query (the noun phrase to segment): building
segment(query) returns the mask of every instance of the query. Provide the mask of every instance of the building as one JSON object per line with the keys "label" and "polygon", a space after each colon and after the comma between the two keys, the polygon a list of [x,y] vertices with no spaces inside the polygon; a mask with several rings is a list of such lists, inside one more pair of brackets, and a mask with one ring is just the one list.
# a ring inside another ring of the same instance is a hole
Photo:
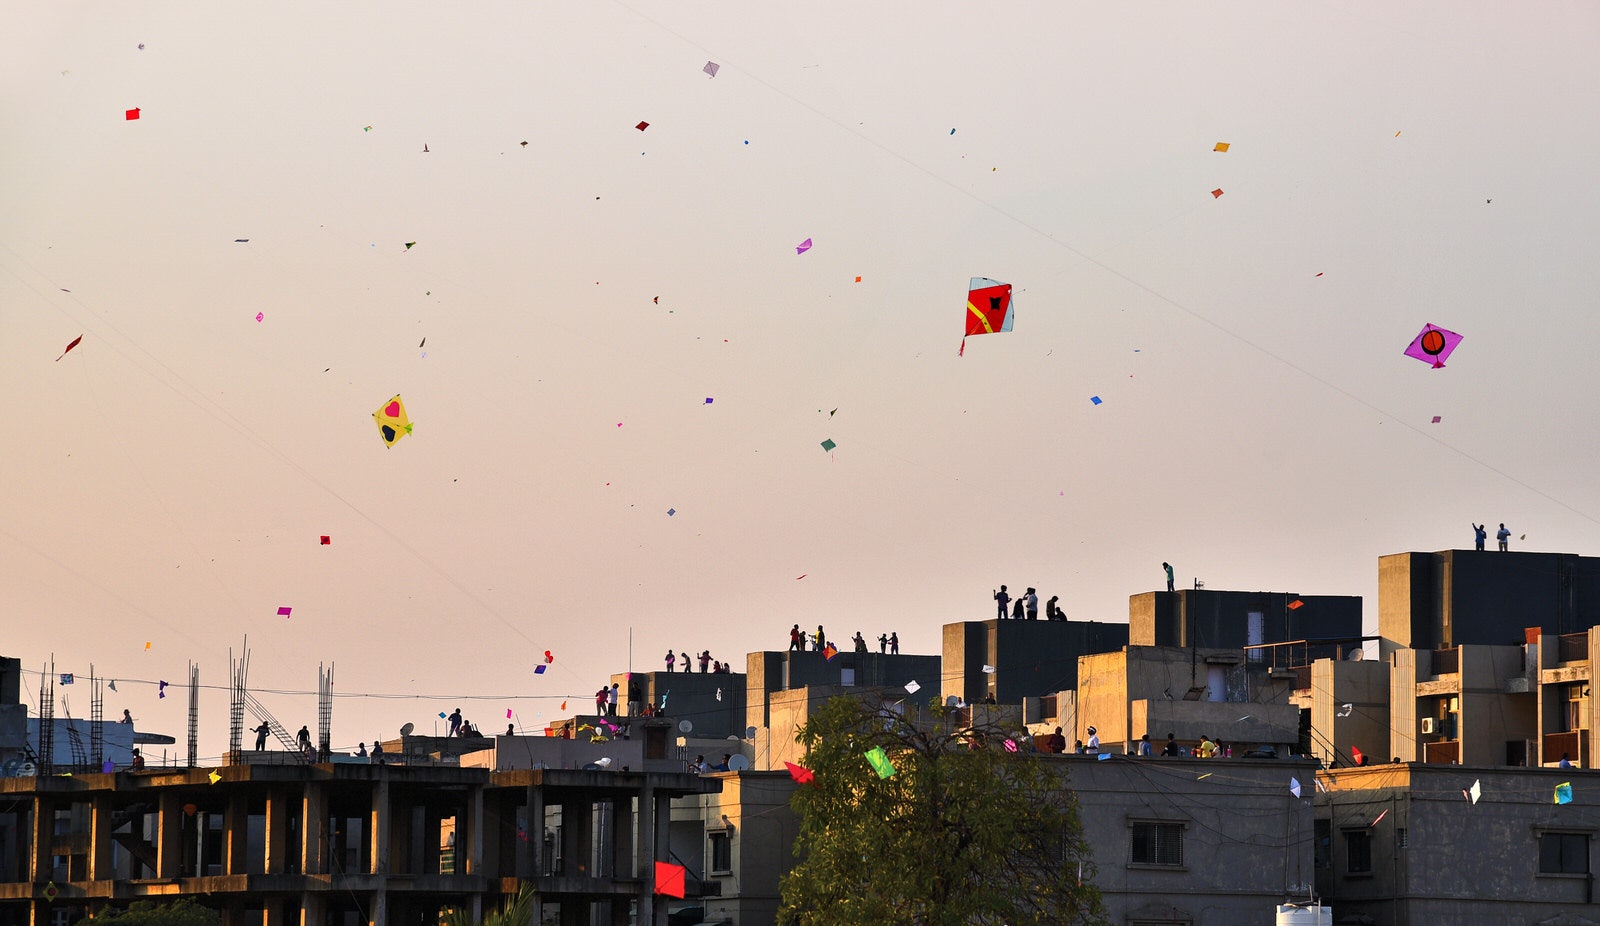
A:
{"label": "building", "polygon": [[1537,671],[1531,645],[1460,645],[1442,649],[1403,649],[1392,651],[1390,742],[1389,753],[1403,762],[1453,763],[1477,766],[1538,765],[1538,699],[1531,676]]}
{"label": "building", "polygon": [[1524,642],[1524,628],[1538,627],[1546,634],[1558,635],[1582,632],[1600,623],[1600,558],[1571,554],[1451,550],[1428,553],[1399,553],[1379,558],[1379,627],[1385,655],[1397,649],[1442,650],[1461,645],[1516,645]]}
{"label": "building", "polygon": [[1032,621],[1007,619],[944,624],[940,695],[969,703],[979,703],[991,696],[997,703],[1020,704],[1026,698],[1050,696],[1077,687],[1078,657],[1117,650],[1130,642],[1128,625],[1077,621]]}
{"label": "building", "polygon": [[1156,758],[1068,756],[1046,760],[1061,762],[1079,805],[1084,836],[1093,849],[1095,871],[1083,873],[1102,893],[1110,922],[1130,926],[1201,926],[1273,922],[1274,907],[1290,898],[1307,899],[1313,884],[1313,800],[1315,765],[1307,760]]}
{"label": "building", "polygon": [[542,767],[501,770],[492,756],[479,767],[455,767],[442,762],[411,764],[286,764],[0,779],[0,926],[73,918],[132,900],[185,895],[221,911],[224,924],[436,924],[443,911],[463,908],[477,915],[526,883],[534,885],[539,919],[567,925],[666,922],[667,898],[655,893],[655,861],[666,861],[671,799],[719,790],[717,779],[585,762],[583,768],[551,768],[540,748],[564,750],[601,745],[542,738],[503,738],[535,740],[524,745]]}
{"label": "building", "polygon": [[1284,592],[1249,592],[1196,588],[1141,593],[1129,597],[1129,644],[1151,646],[1189,646],[1237,649],[1298,641],[1317,641],[1361,636],[1362,602],[1361,596],[1306,595]]}
{"label": "building", "polygon": [[1155,751],[1161,750],[1169,733],[1184,747],[1193,748],[1204,735],[1222,743],[1236,755],[1270,746],[1273,755],[1290,756],[1300,738],[1300,710],[1289,701],[1293,676],[1250,661],[1243,649],[1197,648],[1128,645],[1116,652],[1082,656],[1079,661],[1076,719],[1072,725],[1077,739],[1088,741],[1087,727],[1096,726],[1102,751],[1133,753],[1142,736],[1149,734]]}
{"label": "building", "polygon": [[[1412,763],[1323,771],[1316,809],[1316,890],[1333,905],[1334,922],[1400,926],[1447,923],[1457,926],[1576,926],[1600,922],[1593,908],[1596,837],[1600,832],[1600,773],[1569,769],[1542,770]],[[1564,781],[1572,786],[1572,803],[1557,804],[1555,791]]]}
{"label": "building", "polygon": [[764,926],[777,922],[781,877],[794,866],[793,846],[798,829],[798,821],[788,802],[797,784],[788,772],[740,771],[712,773],[711,777],[721,781],[721,791],[680,797],[673,802],[670,844],[672,860],[688,867],[691,877],[703,887],[698,898],[686,899],[684,906],[700,905],[705,923],[732,926]]}

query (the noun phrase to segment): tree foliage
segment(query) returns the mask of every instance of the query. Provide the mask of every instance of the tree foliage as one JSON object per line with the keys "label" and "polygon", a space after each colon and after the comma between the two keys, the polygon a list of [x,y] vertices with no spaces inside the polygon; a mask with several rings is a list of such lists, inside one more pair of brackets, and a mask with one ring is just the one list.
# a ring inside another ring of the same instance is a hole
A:
{"label": "tree foliage", "polygon": [[[1003,742],[1022,733],[964,723],[961,713],[934,701],[927,710],[856,697],[840,697],[816,712],[799,734],[815,783],[799,787],[792,802],[801,822],[795,851],[801,860],[783,880],[781,922],[805,926],[1029,926],[1103,923],[1103,905],[1092,883],[1092,856],[1081,832],[1076,797],[1066,785],[1065,763],[1026,750],[1008,751]],[[884,749],[896,770],[890,778],[880,778],[864,755],[875,746]]]}
{"label": "tree foliage", "polygon": [[184,898],[172,902],[160,903],[149,900],[135,901],[125,909],[109,908],[92,919],[86,917],[79,920],[77,926],[104,926],[109,923],[115,926],[219,926],[222,920],[219,912],[201,905],[191,898]]}
{"label": "tree foliage", "polygon": [[524,884],[516,894],[504,898],[499,909],[486,913],[480,919],[474,919],[468,911],[459,908],[450,911],[441,917],[441,926],[526,926],[530,923],[533,909],[534,892],[531,885]]}

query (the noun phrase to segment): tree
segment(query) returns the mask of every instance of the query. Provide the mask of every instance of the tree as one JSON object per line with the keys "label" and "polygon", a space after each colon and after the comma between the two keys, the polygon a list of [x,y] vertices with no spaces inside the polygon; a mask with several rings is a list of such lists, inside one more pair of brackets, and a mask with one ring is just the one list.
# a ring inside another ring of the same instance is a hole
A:
{"label": "tree", "polygon": [[[1038,926],[1045,924],[1095,924],[1105,921],[1089,849],[1082,836],[1076,797],[1066,786],[1065,763],[1034,752],[994,724],[964,724],[961,712],[933,701],[928,710],[861,697],[839,697],[814,714],[798,735],[815,781],[797,788],[792,804],[801,820],[795,850],[801,861],[783,878],[781,922],[798,926]],[[882,779],[865,754],[880,747],[893,767],[893,775]]]}
{"label": "tree", "polygon": [[149,900],[134,901],[125,911],[109,908],[92,919],[86,917],[78,921],[77,926],[153,926],[218,926],[222,920],[219,912],[201,905],[191,898],[185,898],[169,903],[159,903]]}
{"label": "tree", "polygon": [[450,911],[440,918],[441,926],[527,926],[532,917],[534,893],[531,885],[523,884],[516,895],[511,895],[504,898],[501,906],[498,910],[484,914],[480,919],[474,920],[468,912],[459,908]]}

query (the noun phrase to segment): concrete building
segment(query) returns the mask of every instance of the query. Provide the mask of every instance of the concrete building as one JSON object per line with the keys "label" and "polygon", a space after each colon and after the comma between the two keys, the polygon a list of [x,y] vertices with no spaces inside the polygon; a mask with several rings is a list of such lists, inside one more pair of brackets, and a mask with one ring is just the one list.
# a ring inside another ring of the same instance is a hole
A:
{"label": "concrete building", "polygon": [[1032,621],[1007,619],[944,624],[940,695],[976,704],[991,696],[999,703],[1020,704],[1024,698],[1048,696],[1077,687],[1078,657],[1090,654],[1116,651],[1130,642],[1128,625],[1077,621]]}
{"label": "concrete building", "polygon": [[[497,770],[436,764],[339,764],[263,765],[0,780],[0,926],[69,919],[137,899],[190,896],[222,912],[224,924],[435,924],[446,909],[466,909],[476,915],[525,882],[535,886],[538,923],[666,923],[667,899],[654,893],[654,861],[666,859],[671,798],[719,790],[721,782],[677,772],[544,768]],[[581,748],[573,743],[537,737],[540,746]]]}
{"label": "concrete building", "polygon": [[1451,550],[1428,553],[1399,553],[1379,558],[1379,625],[1384,655],[1401,648],[1446,649],[1461,645],[1510,645],[1524,643],[1524,628],[1539,627],[1543,633],[1557,635],[1581,632],[1600,623],[1600,558],[1571,554]]}
{"label": "concrete building", "polygon": [[1383,756],[1383,743],[1357,744],[1377,761],[1396,756],[1402,762],[1453,763],[1478,766],[1538,765],[1538,700],[1532,679],[1537,667],[1531,645],[1462,645],[1438,650],[1399,649],[1391,653],[1391,712],[1388,757]]}
{"label": "concrete building", "polygon": [[[1334,922],[1402,926],[1449,923],[1455,926],[1575,926],[1600,922],[1593,907],[1596,837],[1600,833],[1599,772],[1565,769],[1551,770],[1411,763],[1324,771],[1315,810],[1317,890],[1334,908]],[[1572,783],[1573,803],[1557,804],[1552,795],[1562,782]]]}
{"label": "concrete building", "polygon": [[940,670],[940,658],[936,656],[847,652],[842,650],[830,661],[820,652],[770,651],[752,653],[747,656],[746,722],[746,726],[761,729],[776,726],[792,732],[793,715],[787,714],[775,724],[772,717],[773,696],[786,703],[785,712],[794,699],[786,694],[812,687],[823,690],[859,688],[864,689],[895,689],[915,681],[927,698],[933,695]]}
{"label": "concrete building", "polygon": [[1309,668],[1305,687],[1296,689],[1291,700],[1302,712],[1302,750],[1328,767],[1355,765],[1355,749],[1381,763],[1392,756],[1383,752],[1390,739],[1391,717],[1391,664],[1384,660],[1317,659]]}
{"label": "concrete building", "polygon": [[1088,741],[1087,726],[1097,727],[1102,751],[1131,753],[1142,736],[1149,733],[1155,751],[1160,751],[1169,732],[1184,747],[1194,747],[1204,735],[1233,747],[1235,756],[1268,745],[1278,757],[1292,754],[1299,740],[1300,712],[1289,700],[1293,677],[1250,662],[1242,649],[1127,646],[1116,652],[1080,657],[1075,733],[1066,735],[1070,745],[1074,738]]}
{"label": "concrete building", "polygon": [[703,887],[699,898],[688,898],[681,906],[700,906],[706,923],[730,926],[767,926],[777,922],[781,877],[794,866],[793,844],[798,830],[798,821],[788,802],[797,785],[787,772],[742,771],[710,774],[721,783],[721,791],[686,796],[673,801],[670,845],[673,861],[685,865]]}
{"label": "concrete building", "polygon": [[[1252,592],[1190,588],[1172,592],[1156,591],[1129,596],[1129,644],[1148,646],[1189,646],[1235,649],[1296,641],[1321,641],[1359,637],[1362,632],[1362,600],[1360,596],[1306,595],[1284,592]],[[1301,664],[1331,653],[1313,652]]]}
{"label": "concrete building", "polygon": [[1540,633],[1536,642],[1539,693],[1538,700],[1538,724],[1541,765],[1556,765],[1564,755],[1577,767],[1592,768],[1597,765],[1591,749],[1590,731],[1595,714],[1591,667],[1595,665],[1596,655],[1593,648],[1600,643],[1600,635],[1587,630],[1576,633],[1556,635]]}
{"label": "concrete building", "polygon": [[746,727],[746,675],[742,672],[707,673],[658,671],[614,674],[611,678],[619,687],[618,719],[629,716],[629,685],[637,685],[645,703],[651,705],[657,714],[671,719],[675,725],[687,720],[696,736],[721,737],[743,734]]}
{"label": "concrete building", "polygon": [[[1313,884],[1312,830],[1315,764],[1307,760],[1153,758],[1064,756],[1051,759],[1063,763],[1067,785],[1077,794],[1084,836],[1093,848],[1095,871],[1085,873],[1101,891],[1111,923],[1133,926],[1210,926],[1272,923],[1274,907],[1289,898],[1307,899]],[[1297,781],[1301,795],[1291,792]]]}

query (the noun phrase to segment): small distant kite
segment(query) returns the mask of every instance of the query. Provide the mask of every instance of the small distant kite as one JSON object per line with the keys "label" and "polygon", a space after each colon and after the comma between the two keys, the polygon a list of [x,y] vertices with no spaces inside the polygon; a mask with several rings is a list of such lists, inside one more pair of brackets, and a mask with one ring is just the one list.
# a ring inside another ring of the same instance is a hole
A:
{"label": "small distant kite", "polygon": [[821,447],[826,451],[831,452],[836,448],[837,444],[831,439],[826,439],[821,443]]}
{"label": "small distant kite", "polygon": [[636,125],[636,129],[642,132],[648,128],[649,122],[642,121]]}
{"label": "small distant kite", "polygon": [[62,354],[56,358],[57,362],[69,352],[79,345],[83,339],[83,335],[80,335],[69,343],[65,348]]}
{"label": "small distant kite", "polygon": [[1425,324],[1423,329],[1413,340],[1404,352],[1405,355],[1429,363],[1436,369],[1443,368],[1444,362],[1462,340],[1462,336],[1454,332],[1430,324]]}
{"label": "small distant kite", "polygon": [[965,336],[1013,331],[1014,317],[1011,285],[987,278],[971,278],[969,285],[965,331],[958,356],[964,355]]}
{"label": "small distant kite", "polygon": [[387,446],[391,447],[402,437],[413,432],[413,425],[408,416],[398,393],[387,403],[373,414],[383,439]]}
{"label": "small distant kite", "polygon": [[331,545],[331,535],[320,535],[320,545]]}
{"label": "small distant kite", "polygon": [[141,118],[140,108],[135,108],[125,110],[125,121],[133,121]]}
{"label": "small distant kite", "polygon": [[278,616],[290,617],[292,612],[292,608],[288,606],[280,606],[277,610]]}
{"label": "small distant kite", "polygon": [[711,77],[714,78],[721,67],[716,63],[708,60],[702,70]]}
{"label": "small distant kite", "polygon": [[405,249],[409,251],[412,248],[416,245],[417,241],[412,241],[406,242],[404,244]]}
{"label": "small distant kite", "polygon": [[809,237],[796,246],[796,254],[802,254],[813,248],[813,240]]}
{"label": "small distant kite", "polygon": [[1217,188],[1210,192],[1214,198],[1219,198],[1224,192],[1221,188]]}
{"label": "small distant kite", "polygon": [[1230,144],[1226,142],[1217,142],[1214,147],[1213,152],[1225,153],[1229,150]]}

